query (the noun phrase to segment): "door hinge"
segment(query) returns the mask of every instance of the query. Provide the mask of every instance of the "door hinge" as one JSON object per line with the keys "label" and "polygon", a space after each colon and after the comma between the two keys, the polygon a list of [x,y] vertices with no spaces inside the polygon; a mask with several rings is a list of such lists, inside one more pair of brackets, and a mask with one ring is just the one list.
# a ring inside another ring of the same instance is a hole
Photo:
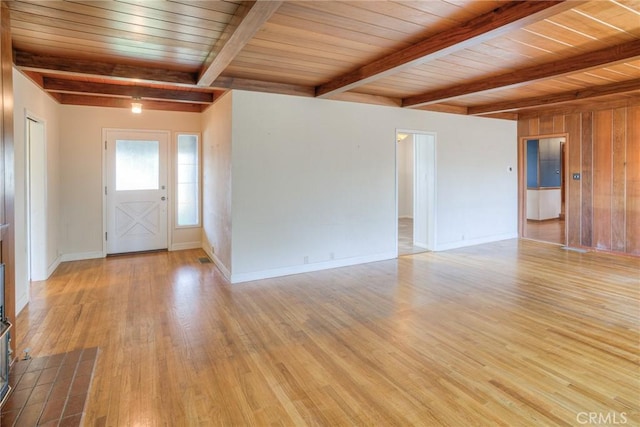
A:
{"label": "door hinge", "polygon": [[107,143],[106,139],[104,143],[105,145],[105,150],[107,150]]}
{"label": "door hinge", "polygon": [[108,235],[107,234],[109,233],[105,232],[105,241],[108,240]]}
{"label": "door hinge", "polygon": [[107,186],[105,186],[105,189],[104,194],[107,195]]}

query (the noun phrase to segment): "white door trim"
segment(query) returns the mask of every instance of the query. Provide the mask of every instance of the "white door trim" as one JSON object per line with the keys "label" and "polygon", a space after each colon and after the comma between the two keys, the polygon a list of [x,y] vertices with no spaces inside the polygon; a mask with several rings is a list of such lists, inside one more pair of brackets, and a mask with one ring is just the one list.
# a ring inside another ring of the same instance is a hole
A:
{"label": "white door trim", "polygon": [[[398,228],[397,224],[398,212],[399,191],[398,186],[398,175],[399,171],[398,164],[398,150],[397,135],[401,133],[412,135],[425,135],[433,138],[433,150],[431,151],[432,157],[429,159],[433,161],[428,168],[433,170],[428,183],[429,186],[428,215],[426,227],[428,232],[427,237],[428,241],[425,249],[433,251],[437,248],[437,145],[437,133],[428,131],[412,130],[401,128],[396,128],[394,144],[395,150],[395,218],[396,222],[395,229],[395,256],[398,257]],[[414,140],[414,201],[414,222],[416,219],[415,208],[417,195],[415,194],[416,188],[415,182],[416,178],[416,144]]]}
{"label": "white door trim", "polygon": [[107,223],[108,217],[107,195],[105,189],[108,185],[107,164],[108,159],[107,156],[106,142],[110,132],[124,132],[158,134],[165,134],[167,139],[166,154],[166,163],[165,167],[167,172],[167,231],[167,248],[171,248],[172,237],[173,209],[169,209],[170,203],[173,203],[173,168],[171,168],[173,155],[172,146],[171,131],[167,130],[134,129],[114,128],[103,128],[101,144],[102,150],[102,220],[102,240],[103,244],[102,251],[102,256],[106,257],[108,252],[107,247],[107,241],[105,237],[108,227]]}
{"label": "white door trim", "polygon": [[[47,255],[48,229],[46,220],[48,205],[47,201],[48,197],[47,178],[48,174],[47,155],[47,126],[46,121],[25,110],[25,205],[26,221],[25,225],[27,254],[27,277],[29,281],[45,280],[49,277]],[[30,121],[42,127],[42,136],[41,147],[32,147],[33,140],[30,130]],[[33,156],[35,150],[39,150],[37,156],[36,163],[41,163],[41,167],[37,169],[38,175],[34,176],[36,170],[33,166],[34,161]],[[40,218],[33,218],[33,205],[38,206],[41,210]],[[34,180],[41,185],[36,195],[32,194],[32,187]],[[32,232],[35,227],[40,232],[38,237],[34,237]]]}

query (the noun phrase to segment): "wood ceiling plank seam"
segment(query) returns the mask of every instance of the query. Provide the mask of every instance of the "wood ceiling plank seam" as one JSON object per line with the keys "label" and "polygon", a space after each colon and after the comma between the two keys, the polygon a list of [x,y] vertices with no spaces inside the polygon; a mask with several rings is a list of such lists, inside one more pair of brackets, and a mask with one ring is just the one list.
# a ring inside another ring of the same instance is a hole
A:
{"label": "wood ceiling plank seam", "polygon": [[439,59],[439,64],[447,64],[451,67],[462,67],[471,71],[475,74],[499,73],[499,68],[496,67],[496,62],[487,62],[483,57],[478,57],[474,60],[472,60],[459,54],[452,54]]}
{"label": "wood ceiling plank seam", "polygon": [[625,32],[619,29],[604,24],[595,20],[588,20],[586,16],[576,13],[569,15],[562,14],[552,18],[554,21],[571,28],[579,28],[581,32],[597,38],[598,39],[605,40],[611,37]]}
{"label": "wood ceiling plank seam", "polygon": [[171,38],[188,42],[194,42],[193,39],[202,41],[197,43],[208,43],[208,40],[213,36],[220,33],[224,27],[222,25],[218,28],[212,27],[204,31],[192,31],[192,28],[185,27],[187,32],[181,31],[182,27],[164,28],[153,26],[136,24],[118,21],[107,21],[96,18],[89,18],[81,14],[78,19],[69,19],[57,18],[30,12],[12,11],[12,27],[14,21],[21,21],[35,23],[44,26],[52,26],[74,28],[80,26],[87,29],[87,32],[92,32],[91,28],[102,28],[106,30],[125,32],[132,32],[131,28],[144,28],[143,34],[164,38]]}
{"label": "wood ceiling plank seam", "polygon": [[[624,4],[626,2],[623,1],[611,0],[612,4],[613,3],[621,9],[621,14],[626,14],[626,12],[630,12],[638,17],[637,19],[640,19],[640,5],[637,1],[633,3],[636,7],[635,8],[628,5]],[[632,4],[631,2],[628,3]]]}
{"label": "wood ceiling plank seam", "polygon": [[577,82],[581,82],[584,85],[599,85],[605,82],[609,83],[612,82],[608,79],[605,79],[593,74],[587,73],[581,73],[580,75],[576,75],[568,76],[568,78]]}
{"label": "wood ceiling plank seam", "polygon": [[[92,6],[89,6],[93,14],[88,13],[84,14],[73,8],[66,10],[55,9],[30,3],[26,4],[30,7],[16,6],[24,3],[16,3],[12,7],[19,11],[30,13],[34,15],[47,17],[50,19],[58,19],[71,22],[89,24],[99,26],[112,26],[124,30],[133,26],[138,26],[146,28],[150,28],[163,29],[167,30],[171,29],[179,33],[183,32],[207,37],[212,28],[221,32],[225,25],[222,23],[208,22],[199,27],[191,25],[184,25],[179,22],[173,22],[160,20],[151,18],[137,17],[133,14],[128,14],[111,11]],[[104,11],[111,12],[112,15],[117,15],[119,19],[104,19]]]}
{"label": "wood ceiling plank seam", "polygon": [[163,40],[159,40],[145,37],[127,37],[126,33],[120,36],[83,33],[80,38],[74,31],[57,29],[49,30],[45,27],[28,25],[24,26],[20,25],[12,26],[12,35],[16,38],[26,37],[38,39],[44,38],[48,36],[51,40],[57,39],[61,41],[65,40],[71,44],[89,44],[84,41],[119,46],[126,46],[147,47],[159,50],[168,49],[168,50],[189,52],[193,55],[202,55],[206,48],[202,45],[196,45],[189,43],[182,44],[178,42],[173,42],[168,39],[169,43],[163,43]]}
{"label": "wood ceiling plank seam", "polygon": [[305,43],[305,45],[295,44],[293,41],[279,40],[273,37],[265,37],[265,34],[260,34],[250,42],[251,46],[281,49],[285,46],[289,50],[295,53],[317,55],[320,57],[329,57],[335,59],[343,59],[343,62],[356,64],[361,60],[365,60],[373,56],[373,54],[354,50],[349,48],[344,48],[317,43]]}
{"label": "wood ceiling plank seam", "polygon": [[[578,47],[569,48],[565,45],[563,45],[558,43],[554,44],[548,42],[552,41],[542,37],[522,30],[521,32],[515,32],[509,35],[509,39],[518,43],[530,46],[547,53],[556,53],[560,55],[567,55],[568,51],[572,51],[576,54],[585,51],[586,49]],[[626,33],[616,33],[607,39],[606,45],[614,45],[638,39],[638,37],[631,36]],[[591,45],[588,50],[594,50]]]}
{"label": "wood ceiling plank seam", "polygon": [[459,24],[460,23],[446,17],[442,17],[413,8],[407,6],[402,3],[389,1],[381,2],[358,2],[353,5],[355,8],[362,9],[385,15],[399,21],[401,26],[405,23],[409,23],[417,26],[414,34],[420,33],[421,37],[425,37],[424,31],[428,28],[431,33],[435,33]]}
{"label": "wood ceiling plank seam", "polygon": [[619,81],[619,79],[615,79],[607,76],[600,73],[592,72],[588,72],[584,75],[590,76],[596,79],[601,79],[610,82],[615,82]]}
{"label": "wood ceiling plank seam", "polygon": [[118,0],[119,3],[127,4],[133,6],[142,7],[144,11],[152,10],[164,13],[171,17],[175,16],[179,23],[183,17],[215,22],[228,23],[234,14],[238,6],[230,13],[200,7],[201,1],[192,1],[188,3],[181,3],[169,1],[156,1],[132,2],[125,0]]}
{"label": "wood ceiling plank seam", "polygon": [[492,45],[488,43],[482,43],[475,46],[468,47],[465,51],[472,52],[476,54],[492,57],[494,57],[502,61],[514,62],[521,63],[529,60],[530,57],[519,52],[505,49],[500,46]]}
{"label": "wood ceiling plank seam", "polygon": [[[416,24],[379,12],[360,7],[358,2],[351,3],[339,2],[312,2],[304,3],[304,7],[325,12],[338,17],[347,17],[352,20],[371,25],[388,30],[394,30],[404,34],[403,38],[406,42],[421,36],[418,33],[424,32],[424,26]],[[375,2],[376,6],[383,4]]]}
{"label": "wood ceiling plank seam", "polygon": [[[201,63],[203,56],[200,52],[189,53],[176,49],[156,48],[148,46],[130,46],[120,45],[114,50],[112,44],[85,41],[81,44],[76,42],[72,43],[43,38],[39,38],[31,37],[29,43],[29,47],[46,46],[50,48],[55,47],[77,52],[85,52],[94,56],[112,56],[118,58],[126,57],[138,59],[142,56],[146,58],[171,59],[182,63],[186,62],[191,63]],[[17,40],[13,46],[20,48],[20,44]]]}
{"label": "wood ceiling plank seam", "polygon": [[[544,52],[537,48],[533,47],[517,42],[506,37],[489,40],[491,41],[484,42],[491,46],[498,46],[506,50],[515,51],[524,56],[530,63],[544,62],[546,56],[549,52]],[[605,47],[605,45],[601,45],[600,48]]]}
{"label": "wood ceiling plank seam", "polygon": [[322,85],[317,88],[317,96],[322,97],[338,91],[348,90],[371,81],[430,60],[436,59],[466,47],[503,34],[510,30],[524,26],[536,19],[542,19],[550,14],[565,10],[572,3],[562,2],[539,2],[512,2],[506,3],[488,14],[482,15],[437,37],[427,38],[409,48],[378,59]]}
{"label": "wood ceiling plank seam", "polygon": [[[545,21],[552,25],[556,26],[560,28],[559,32],[566,35],[567,31],[577,35],[582,38],[586,39],[590,42],[596,42],[600,40],[598,38],[583,32],[576,29],[562,24],[558,22],[552,17],[545,20]],[[579,42],[574,44],[579,45]]]}
{"label": "wood ceiling plank seam", "polygon": [[[433,2],[425,1],[402,1],[406,6],[416,9],[422,12],[437,15],[451,20],[458,24],[466,22],[476,16],[489,12],[500,5],[496,2],[487,1],[483,2],[470,2],[458,4],[446,1]],[[437,11],[433,8],[441,9]]]}
{"label": "wood ceiling plank seam", "polygon": [[[166,2],[169,4],[191,9],[192,9],[194,13],[202,14],[200,13],[215,12],[231,16],[235,13],[238,6],[243,1],[227,1],[229,0],[221,1],[218,0],[214,1],[199,1],[189,0],[185,1],[169,0]],[[180,9],[172,8],[173,13],[178,13]],[[186,13],[186,9],[182,9],[181,13]]]}
{"label": "wood ceiling plank seam", "polygon": [[507,73],[487,79],[457,85],[453,87],[445,88],[403,100],[403,106],[412,106],[432,102],[441,102],[445,99],[451,99],[487,90],[491,90],[516,85],[521,85],[527,82],[552,78],[567,74],[572,74],[614,63],[619,63],[640,55],[640,39],[608,48],[550,62],[521,69],[513,73]]}
{"label": "wood ceiling plank seam", "polygon": [[504,71],[507,70],[512,71],[518,68],[518,65],[522,66],[522,61],[512,61],[498,56],[488,55],[471,50],[466,49],[463,51],[455,52],[441,59],[442,63],[453,63],[458,65],[467,63],[467,67],[475,68],[480,66],[487,72],[494,72],[500,70]]}
{"label": "wood ceiling plank seam", "polygon": [[286,58],[275,55],[260,54],[248,52],[244,52],[236,56],[236,57],[232,63],[233,65],[237,61],[256,65],[265,64],[269,65],[274,64],[302,71],[318,71],[324,73],[333,73],[340,69],[340,65],[333,65],[325,63],[310,61],[298,60],[294,60],[290,58]]}
{"label": "wood ceiling plank seam", "polygon": [[[203,9],[211,10],[223,13],[230,15],[234,14],[238,6],[242,2],[241,0],[237,1],[224,0],[222,1],[199,1],[196,6]],[[192,0],[181,1],[175,0],[169,0],[170,3],[193,5],[194,1]]]}
{"label": "wood ceiling plank seam", "polygon": [[311,45],[318,46],[323,46],[327,49],[337,49],[348,50],[366,53],[372,55],[380,51],[387,52],[393,52],[396,48],[386,48],[363,42],[348,40],[336,35],[329,36],[279,25],[271,23],[267,23],[263,29],[256,35],[255,39],[267,39],[277,41],[284,44],[302,46],[307,46]]}
{"label": "wood ceiling plank seam", "polygon": [[401,79],[411,81],[415,84],[441,84],[444,82],[450,83],[452,79],[469,79],[473,74],[469,74],[469,70],[461,69],[445,69],[434,66],[418,69],[412,69],[383,78],[362,86],[360,87],[365,87],[369,85],[375,85],[379,80],[381,85],[385,85],[385,82],[393,81],[397,79]]}
{"label": "wood ceiling plank seam", "polygon": [[598,5],[598,9],[594,10],[590,9],[588,4],[576,9],[574,12],[599,23],[600,24],[621,32],[632,32],[639,29],[638,20],[640,20],[640,15],[636,14],[631,14],[625,10],[616,11],[615,13],[608,13],[608,9],[605,9],[606,5],[615,5],[611,2],[607,2],[602,5]]}
{"label": "wood ceiling plank seam", "polygon": [[296,13],[301,19],[305,19],[319,23],[325,23],[338,28],[344,28],[353,31],[359,32],[363,34],[369,34],[395,41],[401,42],[406,38],[406,34],[395,29],[389,29],[373,25],[369,23],[353,20],[348,17],[331,14],[323,10],[310,7],[312,2],[285,3],[285,7],[290,7],[299,8]]}
{"label": "wood ceiling plank seam", "polygon": [[254,45],[248,44],[243,50],[240,55],[245,55],[271,58],[272,57],[276,60],[284,60],[289,59],[295,61],[305,62],[313,66],[317,65],[334,66],[342,66],[344,62],[339,59],[334,58],[322,57],[318,55],[302,54],[290,55],[289,51],[285,49],[266,48],[258,47]]}
{"label": "wood ceiling plank seam", "polygon": [[574,45],[567,42],[565,42],[556,38],[549,36],[546,35],[528,28],[524,28],[521,30],[531,34],[532,35],[536,38],[541,38],[541,39],[550,41],[556,44],[558,44],[564,47],[574,48],[575,46]]}
{"label": "wood ceiling plank seam", "polygon": [[[591,101],[578,101],[573,103],[568,103],[565,105],[554,108],[553,106],[549,107],[535,107],[518,110],[519,117],[523,119],[537,117],[541,114],[541,109],[546,116],[569,115],[589,111],[593,111],[595,104]],[[624,99],[610,100],[603,96],[596,105],[597,110],[612,109],[627,107],[631,106],[640,105],[640,95],[630,95],[622,97]]]}
{"label": "wood ceiling plank seam", "polygon": [[556,24],[549,20],[544,20],[546,21],[528,27],[524,29],[526,31],[544,38],[557,41],[558,43],[578,49],[587,46],[594,47],[594,39],[582,33],[568,30]]}
{"label": "wood ceiling plank seam", "polygon": [[47,31],[50,33],[61,31],[88,36],[107,36],[125,38],[143,38],[151,40],[156,40],[175,45],[190,45],[203,47],[209,44],[211,40],[199,36],[196,42],[193,37],[189,41],[179,37],[183,34],[164,30],[152,33],[131,31],[108,27],[103,27],[81,23],[65,23],[59,20],[50,20],[45,17],[26,17],[20,16],[19,19],[12,19],[12,30],[18,28],[29,29],[35,31]]}
{"label": "wood ceiling plank seam", "polygon": [[630,69],[623,68],[619,67],[604,67],[594,71],[605,73],[612,76],[616,76],[620,79],[627,79],[635,77],[635,74],[639,73],[632,73]]}
{"label": "wood ceiling plank seam", "polygon": [[278,11],[269,22],[268,25],[278,25],[284,27],[289,27],[330,37],[336,37],[336,34],[340,34],[340,37],[346,40],[363,43],[387,49],[394,49],[407,47],[411,43],[404,43],[384,37],[343,28],[315,22],[309,20],[303,19]]}
{"label": "wood ceiling plank seam", "polygon": [[476,106],[469,108],[469,114],[473,115],[516,110],[522,108],[536,107],[552,105],[580,100],[596,98],[608,95],[636,91],[640,90],[640,79],[636,79],[629,81],[586,88],[581,90],[553,94],[540,97],[535,97],[510,101],[500,102],[493,104]]}
{"label": "wood ceiling plank seam", "polygon": [[[103,1],[86,3],[78,2],[71,0],[64,0],[71,5],[81,5],[98,10],[105,11],[114,16],[110,20],[118,20],[124,22],[128,20],[139,18],[146,19],[152,19],[159,22],[169,23],[175,25],[206,29],[213,23],[219,23],[225,25],[231,17],[225,14],[220,14],[220,18],[210,19],[200,16],[168,12],[152,7],[165,3],[160,1],[153,1],[141,3],[132,3],[125,0],[118,0],[117,2]],[[70,11],[74,9],[64,8],[64,10]],[[99,14],[96,16],[101,16],[105,13]]]}
{"label": "wood ceiling plank seam", "polygon": [[279,64],[276,62],[272,62],[268,60],[260,60],[244,61],[238,57],[237,59],[233,61],[231,67],[236,68],[254,69],[258,65],[261,71],[268,71],[270,70],[286,72],[288,70],[296,74],[302,75],[307,74],[311,76],[318,76],[318,78],[322,78],[327,75],[323,70],[315,69],[309,69],[308,67],[298,66],[291,64]]}
{"label": "wood ceiling plank seam", "polygon": [[639,70],[640,70],[640,61],[638,61],[638,65],[635,65],[631,63],[630,63],[621,64],[632,69],[636,71]]}

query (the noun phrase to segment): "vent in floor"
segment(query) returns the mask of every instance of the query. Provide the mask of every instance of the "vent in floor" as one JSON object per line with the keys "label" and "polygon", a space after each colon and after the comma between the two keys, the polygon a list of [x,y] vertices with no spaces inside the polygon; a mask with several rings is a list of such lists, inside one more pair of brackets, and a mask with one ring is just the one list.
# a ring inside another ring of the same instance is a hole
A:
{"label": "vent in floor", "polygon": [[207,257],[200,257],[198,259],[201,264],[205,264],[213,262]]}

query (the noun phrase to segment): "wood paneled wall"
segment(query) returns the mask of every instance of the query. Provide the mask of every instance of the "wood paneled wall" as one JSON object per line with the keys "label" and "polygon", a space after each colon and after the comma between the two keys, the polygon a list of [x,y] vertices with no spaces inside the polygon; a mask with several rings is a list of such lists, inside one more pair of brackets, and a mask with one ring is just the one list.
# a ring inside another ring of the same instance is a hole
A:
{"label": "wood paneled wall", "polygon": [[[568,146],[565,175],[567,184],[566,212],[567,244],[572,247],[585,247],[640,256],[640,105],[632,104],[613,108],[595,108],[590,111],[562,113],[558,112],[548,115],[521,117],[518,123],[519,140],[524,137],[567,134]],[[581,180],[571,179],[574,173],[581,173]],[[520,221],[525,221],[521,212]],[[523,155],[521,148],[519,156]]]}
{"label": "wood paneled wall", "polygon": [[16,344],[15,319],[15,267],[14,214],[14,174],[15,176],[13,141],[13,110],[14,106],[13,97],[12,70],[12,48],[9,9],[3,0],[0,9],[0,104],[2,111],[0,115],[0,225],[0,262],[5,263],[5,307],[7,318],[14,324],[14,328],[11,332],[12,336],[11,346],[15,353]]}

